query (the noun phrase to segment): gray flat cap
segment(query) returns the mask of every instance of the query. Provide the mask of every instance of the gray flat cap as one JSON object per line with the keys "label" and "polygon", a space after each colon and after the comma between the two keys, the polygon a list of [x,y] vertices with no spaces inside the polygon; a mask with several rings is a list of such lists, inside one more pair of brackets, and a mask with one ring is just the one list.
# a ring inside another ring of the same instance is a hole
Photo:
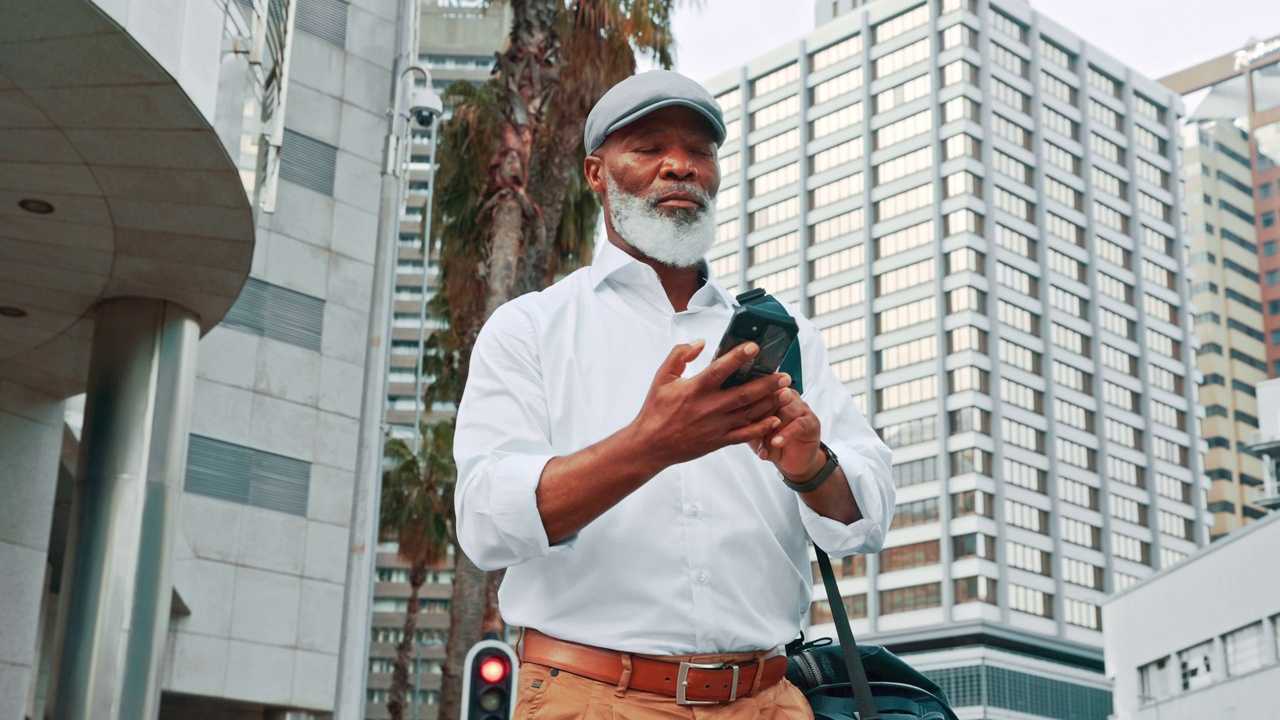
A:
{"label": "gray flat cap", "polygon": [[695,110],[705,117],[713,128],[717,144],[723,143],[726,133],[722,110],[713,96],[701,84],[677,72],[664,70],[654,70],[634,75],[622,81],[605,93],[590,113],[585,124],[584,137],[586,151],[589,155],[602,145],[609,134],[656,110],[671,106],[683,106]]}

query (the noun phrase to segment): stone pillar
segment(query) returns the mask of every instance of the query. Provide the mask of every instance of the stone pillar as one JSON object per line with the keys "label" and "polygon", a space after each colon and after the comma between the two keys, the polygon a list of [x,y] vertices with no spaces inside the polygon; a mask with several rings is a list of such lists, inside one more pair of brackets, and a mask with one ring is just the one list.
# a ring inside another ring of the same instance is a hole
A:
{"label": "stone pillar", "polygon": [[185,467],[199,326],[195,314],[179,305],[156,299],[122,298],[106,301],[97,307],[87,390],[85,417],[76,481],[68,562],[73,563],[69,586],[61,590],[69,596],[54,710],[56,717],[71,720],[155,720],[159,712],[160,676],[171,602],[171,554]]}
{"label": "stone pillar", "polygon": [[21,720],[29,710],[31,690],[37,676],[39,635],[44,604],[48,547],[63,436],[63,401],[10,381],[0,380],[0,720]]}

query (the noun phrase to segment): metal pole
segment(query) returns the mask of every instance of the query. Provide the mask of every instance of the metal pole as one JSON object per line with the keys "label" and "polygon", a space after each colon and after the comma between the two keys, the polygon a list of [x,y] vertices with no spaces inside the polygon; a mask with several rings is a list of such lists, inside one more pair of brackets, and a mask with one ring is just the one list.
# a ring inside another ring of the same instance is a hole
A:
{"label": "metal pole", "polygon": [[[398,229],[403,188],[398,169],[399,155],[388,153],[383,169],[369,324],[362,390],[361,420],[350,529],[350,547],[345,582],[343,616],[334,720],[361,720],[364,716],[367,683],[371,617],[380,502],[387,375]],[[411,65],[417,6],[416,0],[401,0],[397,36],[397,48],[388,132],[388,151],[397,151],[402,144],[395,141],[404,135],[401,83],[402,69]]]}
{"label": "metal pole", "polygon": [[69,601],[56,701],[57,717],[72,720],[153,720],[159,715],[160,675],[169,620],[172,591],[170,568],[187,451],[199,327],[194,312],[163,300],[119,297],[97,306],[88,380],[85,418],[73,505],[70,587],[62,588]]}
{"label": "metal pole", "polygon": [[419,458],[425,455],[420,447],[425,379],[424,359],[426,335],[426,319],[428,276],[427,270],[431,243],[431,222],[433,205],[437,135],[440,120],[435,120],[430,129],[428,194],[424,214],[422,253],[423,257],[423,268],[419,321],[418,353],[415,377],[416,388],[415,393],[414,443],[411,449]]}

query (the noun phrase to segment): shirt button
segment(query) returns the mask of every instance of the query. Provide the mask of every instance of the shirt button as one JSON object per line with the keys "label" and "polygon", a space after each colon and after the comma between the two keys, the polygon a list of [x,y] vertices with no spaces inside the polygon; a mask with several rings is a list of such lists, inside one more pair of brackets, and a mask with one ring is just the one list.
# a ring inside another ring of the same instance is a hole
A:
{"label": "shirt button", "polygon": [[692,517],[698,517],[699,513],[699,507],[696,505],[692,505],[689,509],[688,514]]}
{"label": "shirt button", "polygon": [[699,583],[705,583],[707,579],[707,574],[705,571],[701,571],[697,574],[696,578]]}

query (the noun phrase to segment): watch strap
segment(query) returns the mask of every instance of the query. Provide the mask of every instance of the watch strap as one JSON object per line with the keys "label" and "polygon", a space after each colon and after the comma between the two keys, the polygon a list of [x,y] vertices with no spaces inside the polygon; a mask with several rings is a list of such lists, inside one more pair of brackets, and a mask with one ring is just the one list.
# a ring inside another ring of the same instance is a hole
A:
{"label": "watch strap", "polygon": [[834,472],[838,466],[838,459],[835,453],[824,443],[820,443],[820,449],[827,456],[827,461],[814,477],[802,483],[791,482],[783,476],[782,480],[787,487],[798,493],[806,493],[814,491],[824,483]]}

